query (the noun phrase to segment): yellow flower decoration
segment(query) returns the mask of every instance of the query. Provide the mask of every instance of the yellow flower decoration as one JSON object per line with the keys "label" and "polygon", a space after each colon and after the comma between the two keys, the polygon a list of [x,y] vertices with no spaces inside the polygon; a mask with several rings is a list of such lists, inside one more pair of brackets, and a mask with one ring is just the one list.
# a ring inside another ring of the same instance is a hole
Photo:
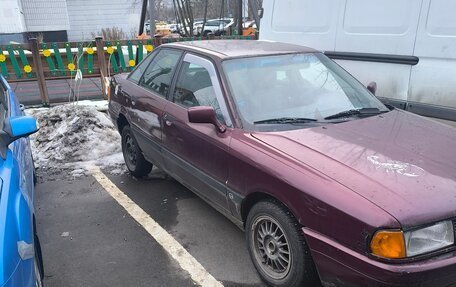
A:
{"label": "yellow flower decoration", "polygon": [[48,49],[47,49],[43,51],[43,55],[46,57],[49,57],[51,55],[51,51]]}
{"label": "yellow flower decoration", "polygon": [[24,68],[23,68],[26,73],[29,73],[33,70],[32,69],[30,65],[25,65]]}
{"label": "yellow flower decoration", "polygon": [[67,66],[70,71],[74,71],[75,69],[75,65],[73,63],[69,63],[68,66]]}
{"label": "yellow flower decoration", "polygon": [[145,47],[147,52],[149,52],[153,51],[154,48],[153,45],[146,45]]}
{"label": "yellow flower decoration", "polygon": [[90,48],[86,48],[88,49],[86,50],[89,55],[92,55],[94,53],[94,49],[92,47],[88,47]]}
{"label": "yellow flower decoration", "polygon": [[5,62],[6,60],[6,59],[5,55],[1,54],[0,55],[0,62]]}
{"label": "yellow flower decoration", "polygon": [[112,47],[108,47],[107,50],[108,55],[109,54],[113,54],[114,52],[114,48]]}
{"label": "yellow flower decoration", "polygon": [[129,62],[128,62],[130,67],[134,67],[135,65],[135,60],[129,60]]}

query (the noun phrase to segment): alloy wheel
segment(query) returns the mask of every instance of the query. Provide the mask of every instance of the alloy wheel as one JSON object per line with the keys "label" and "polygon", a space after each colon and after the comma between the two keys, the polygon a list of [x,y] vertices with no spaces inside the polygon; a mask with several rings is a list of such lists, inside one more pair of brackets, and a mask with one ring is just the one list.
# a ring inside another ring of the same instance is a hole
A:
{"label": "alloy wheel", "polygon": [[279,223],[273,218],[267,215],[263,215],[256,218],[253,225],[252,240],[254,246],[253,250],[256,259],[259,264],[261,269],[272,278],[279,280],[285,278],[288,274],[292,265],[292,259],[291,252],[287,237]]}
{"label": "alloy wheel", "polygon": [[127,135],[125,141],[126,155],[129,162],[133,167],[135,167],[137,162],[137,150],[135,140],[129,135]]}

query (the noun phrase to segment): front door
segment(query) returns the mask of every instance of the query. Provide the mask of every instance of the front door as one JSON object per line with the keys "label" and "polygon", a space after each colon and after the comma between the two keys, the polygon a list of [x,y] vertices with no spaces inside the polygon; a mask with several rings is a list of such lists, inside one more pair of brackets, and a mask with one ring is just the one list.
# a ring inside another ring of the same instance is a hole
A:
{"label": "front door", "polygon": [[[133,131],[140,147],[143,152],[146,159],[159,167],[163,167],[163,160],[161,152],[162,130],[162,119],[165,107],[168,102],[167,98],[170,88],[175,67],[176,67],[183,52],[175,49],[160,49],[152,59],[149,64],[139,78],[135,73],[136,69],[129,78],[132,83],[131,92],[129,95],[131,102],[130,119],[131,117]],[[137,84],[133,83],[138,78]]]}
{"label": "front door", "polygon": [[[203,197],[222,209],[227,210],[226,183],[228,176],[228,159],[229,145],[232,131],[231,122],[214,65],[209,60],[190,54],[186,54],[180,69],[173,93],[173,101],[168,104],[165,109],[163,132],[163,153],[167,170],[177,179]],[[216,112],[218,120],[228,127],[225,133],[221,133],[211,124],[201,124],[189,123],[187,109],[194,106],[212,106]]]}

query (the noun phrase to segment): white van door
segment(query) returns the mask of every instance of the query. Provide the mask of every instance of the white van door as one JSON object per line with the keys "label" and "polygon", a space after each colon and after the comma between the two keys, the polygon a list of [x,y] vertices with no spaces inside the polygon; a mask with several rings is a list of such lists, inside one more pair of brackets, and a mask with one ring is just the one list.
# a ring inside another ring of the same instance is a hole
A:
{"label": "white van door", "polygon": [[263,0],[264,15],[261,24],[260,39],[278,41],[298,44],[325,51],[331,57],[357,78],[365,85],[372,81],[376,81],[378,86],[377,96],[395,99],[405,102],[408,96],[411,66],[417,64],[418,60],[413,55],[416,33],[422,4],[422,0],[342,0],[338,1],[330,0]]}
{"label": "white van door", "polygon": [[346,0],[338,26],[335,49],[338,53],[332,55],[334,59],[353,75],[365,85],[372,81],[378,82],[377,96],[399,100],[405,102],[408,98],[411,67],[419,62],[413,55],[416,33],[422,4],[422,0]]}
{"label": "white van door", "polygon": [[421,20],[418,28],[414,55],[419,58],[419,64],[412,68],[409,99],[408,110],[422,114],[456,120],[456,83],[455,79],[456,75],[456,19],[454,15],[456,11],[456,1],[452,0],[424,0],[421,15]]}
{"label": "white van door", "polygon": [[266,40],[271,40],[302,45],[322,50],[334,50],[339,12],[343,5],[343,1],[325,0],[263,0],[263,8],[265,12],[261,21],[261,27],[260,38]]}

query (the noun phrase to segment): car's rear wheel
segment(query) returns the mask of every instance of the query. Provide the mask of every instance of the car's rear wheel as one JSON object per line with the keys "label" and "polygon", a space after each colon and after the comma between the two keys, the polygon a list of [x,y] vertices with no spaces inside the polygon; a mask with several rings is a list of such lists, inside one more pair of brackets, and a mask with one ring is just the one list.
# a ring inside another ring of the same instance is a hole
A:
{"label": "car's rear wheel", "polygon": [[262,280],[270,286],[319,286],[320,284],[314,263],[311,257],[310,253],[299,225],[291,213],[282,205],[274,201],[263,201],[254,205],[249,212],[246,222],[246,237],[251,258]]}
{"label": "car's rear wheel", "polygon": [[137,177],[142,177],[149,174],[152,169],[153,165],[145,159],[139,146],[138,145],[130,127],[131,126],[125,126],[122,130],[121,136],[122,140],[122,150],[124,159],[127,167],[131,174]]}

